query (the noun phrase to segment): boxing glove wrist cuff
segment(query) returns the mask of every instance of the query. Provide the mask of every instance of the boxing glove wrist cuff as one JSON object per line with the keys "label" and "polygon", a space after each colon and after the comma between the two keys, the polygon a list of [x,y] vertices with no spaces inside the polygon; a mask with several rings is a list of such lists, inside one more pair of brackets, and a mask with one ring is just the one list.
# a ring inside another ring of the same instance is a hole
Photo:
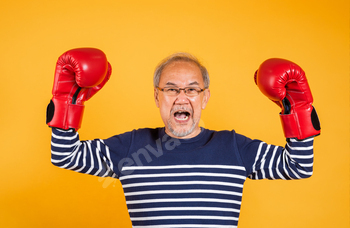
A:
{"label": "boxing glove wrist cuff", "polygon": [[316,136],[320,134],[320,123],[315,109],[312,105],[310,108],[296,111],[290,114],[280,114],[280,117],[284,134],[286,138],[295,138],[301,140],[309,137]]}
{"label": "boxing glove wrist cuff", "polygon": [[74,129],[76,132],[81,126],[84,109],[84,105],[71,104],[67,101],[65,100],[61,100],[54,97],[53,97],[50,103],[47,108],[47,119],[46,121],[49,126],[66,130],[70,129]]}

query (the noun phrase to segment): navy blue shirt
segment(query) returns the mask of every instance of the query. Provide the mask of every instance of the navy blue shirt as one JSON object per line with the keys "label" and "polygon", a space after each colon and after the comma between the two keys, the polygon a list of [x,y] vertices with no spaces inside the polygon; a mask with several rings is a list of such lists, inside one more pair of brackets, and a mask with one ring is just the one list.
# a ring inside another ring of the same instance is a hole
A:
{"label": "navy blue shirt", "polygon": [[306,178],[312,176],[313,156],[313,138],[300,141],[288,139],[285,147],[271,145],[261,141],[248,138],[233,131],[214,131],[202,128],[200,134],[190,139],[178,139],[168,136],[162,128],[151,129],[147,128],[124,133],[104,140],[98,139],[87,141],[80,141],[77,132],[53,129],[52,136],[52,163],[59,167],[97,176],[118,178],[122,183],[130,217],[134,228],[171,227],[237,227],[243,190],[243,184],[247,177],[253,179],[297,179]]}

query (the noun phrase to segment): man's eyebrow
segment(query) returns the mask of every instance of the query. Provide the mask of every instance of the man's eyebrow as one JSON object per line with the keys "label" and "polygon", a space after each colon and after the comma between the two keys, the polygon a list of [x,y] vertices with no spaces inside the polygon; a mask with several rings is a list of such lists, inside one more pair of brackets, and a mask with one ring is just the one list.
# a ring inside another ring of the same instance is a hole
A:
{"label": "man's eyebrow", "polygon": [[[169,86],[177,86],[177,84],[172,82],[167,82],[166,85]],[[192,82],[187,85],[191,86],[194,85],[198,85],[200,84],[196,81]]]}
{"label": "man's eyebrow", "polygon": [[167,82],[166,85],[169,85],[176,86],[176,84],[171,82]]}
{"label": "man's eyebrow", "polygon": [[193,82],[188,85],[198,85],[200,84],[196,81]]}

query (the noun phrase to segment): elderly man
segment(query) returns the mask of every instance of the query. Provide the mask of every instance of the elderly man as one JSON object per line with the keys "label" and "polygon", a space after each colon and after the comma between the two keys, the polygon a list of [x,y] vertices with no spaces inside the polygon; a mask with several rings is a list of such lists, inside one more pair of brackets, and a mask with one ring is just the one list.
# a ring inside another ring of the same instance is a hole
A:
{"label": "elderly man", "polygon": [[281,59],[271,59],[264,62],[255,74],[255,81],[262,92],[281,107],[281,120],[287,142],[285,147],[271,145],[259,140],[253,140],[233,131],[215,131],[199,127],[201,112],[207,106],[210,96],[208,71],[195,57],[185,53],[177,53],[163,60],[155,70],[154,79],[154,98],[165,127],[152,129],[148,128],[131,131],[102,140],[80,141],[77,131],[80,127],[84,108],[84,102],[101,89],[110,77],[111,68],[103,52],[94,48],[72,49],[61,56],[57,62],[52,99],[47,109],[47,123],[52,129],[52,163],[59,167],[96,176],[118,178],[122,184],[131,221],[134,228],[173,227],[216,227],[237,227],[242,197],[243,185],[247,177],[253,179],[284,179],[288,180],[306,178],[312,176],[313,156],[313,138],[321,132],[316,112],[312,105],[312,96],[303,71],[294,63]]}

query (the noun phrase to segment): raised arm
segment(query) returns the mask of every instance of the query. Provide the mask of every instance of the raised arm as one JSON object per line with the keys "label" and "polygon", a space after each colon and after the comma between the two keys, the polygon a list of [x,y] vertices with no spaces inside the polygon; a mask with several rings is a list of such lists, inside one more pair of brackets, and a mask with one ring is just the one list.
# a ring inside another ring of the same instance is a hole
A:
{"label": "raised arm", "polygon": [[53,88],[52,92],[53,96],[47,108],[47,118],[46,122],[52,129],[51,151],[52,157],[51,161],[56,166],[67,169],[98,176],[109,176],[114,177],[116,176],[109,147],[105,144],[103,140],[81,141],[77,132],[81,125],[84,108],[84,102],[89,99],[102,88],[109,79],[111,74],[111,67],[105,55],[101,50],[93,48],[79,48],[70,50],[61,55],[57,61]]}
{"label": "raised arm", "polygon": [[71,130],[63,130],[52,128],[51,151],[51,160],[52,164],[58,167],[82,173],[103,177],[112,177],[116,178],[118,172],[114,166],[109,148],[104,142],[105,141],[99,139],[90,141],[80,141],[78,133]]}
{"label": "raised arm", "polygon": [[264,61],[256,72],[254,79],[261,92],[281,108],[280,117],[284,134],[287,139],[287,143],[285,148],[277,146],[269,145],[263,142],[252,141],[242,146],[243,156],[249,165],[249,177],[253,179],[299,179],[306,178],[312,175],[313,161],[313,145],[314,137],[320,134],[320,123],[315,109],[312,105],[313,99],[304,71],[296,64],[287,60],[274,58]]}
{"label": "raised arm", "polygon": [[237,136],[238,147],[247,171],[247,176],[251,179],[283,179],[285,180],[302,179],[310,177],[313,173],[313,145],[314,139],[313,137],[302,140],[288,139],[285,147],[273,145],[257,140],[252,140],[240,135]]}

